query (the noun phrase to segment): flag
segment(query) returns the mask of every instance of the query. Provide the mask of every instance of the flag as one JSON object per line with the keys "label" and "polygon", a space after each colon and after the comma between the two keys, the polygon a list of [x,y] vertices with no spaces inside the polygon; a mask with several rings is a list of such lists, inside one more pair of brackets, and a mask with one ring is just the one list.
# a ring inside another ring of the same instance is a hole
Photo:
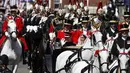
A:
{"label": "flag", "polygon": [[71,0],[69,0],[69,2],[72,6],[72,4]]}
{"label": "flag", "polygon": [[46,5],[48,5],[49,1],[47,0],[46,1]]}
{"label": "flag", "polygon": [[78,0],[76,2],[77,9],[78,8],[80,7],[79,2]]}
{"label": "flag", "polygon": [[42,0],[37,0],[38,5],[39,4],[42,4]]}
{"label": "flag", "polygon": [[87,4],[87,0],[84,0],[84,6],[88,5]]}
{"label": "flag", "polygon": [[100,8],[102,9],[103,6],[101,0],[98,4],[98,6],[96,11],[97,13]]}
{"label": "flag", "polygon": [[75,5],[76,4],[76,0],[73,0],[73,4]]}

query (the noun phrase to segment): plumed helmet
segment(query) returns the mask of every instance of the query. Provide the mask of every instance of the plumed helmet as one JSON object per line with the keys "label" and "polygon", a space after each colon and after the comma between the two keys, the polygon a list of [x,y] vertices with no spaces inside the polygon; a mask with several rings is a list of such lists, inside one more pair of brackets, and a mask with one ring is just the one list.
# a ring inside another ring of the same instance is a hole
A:
{"label": "plumed helmet", "polygon": [[35,4],[35,8],[38,9],[39,7],[39,5],[37,4]]}
{"label": "plumed helmet", "polygon": [[47,7],[46,5],[45,10],[48,11],[49,9],[48,5]]}
{"label": "plumed helmet", "polygon": [[77,13],[80,14],[81,14],[81,9],[77,9]]}
{"label": "plumed helmet", "polygon": [[60,16],[64,13],[63,12],[62,9],[59,9],[58,12]]}
{"label": "plumed helmet", "polygon": [[67,19],[69,17],[70,13],[66,13],[65,15],[65,19]]}
{"label": "plumed helmet", "polygon": [[84,3],[82,2],[80,2],[80,7],[84,7]]}
{"label": "plumed helmet", "polygon": [[67,9],[68,7],[68,5],[64,5],[64,9]]}
{"label": "plumed helmet", "polygon": [[79,22],[78,18],[75,18],[73,24],[74,25],[78,24]]}
{"label": "plumed helmet", "polygon": [[97,13],[100,14],[104,14],[105,11],[101,8],[99,9],[98,9]]}
{"label": "plumed helmet", "polygon": [[101,22],[96,16],[93,20],[93,21],[92,25],[96,28],[99,28],[101,26]]}
{"label": "plumed helmet", "polygon": [[68,6],[69,11],[70,10],[72,9],[72,5],[70,3]]}
{"label": "plumed helmet", "polygon": [[84,8],[85,11],[89,11],[89,9],[86,5]]}
{"label": "plumed helmet", "polygon": [[33,9],[33,5],[29,3],[27,3],[27,10],[29,10]]}
{"label": "plumed helmet", "polygon": [[76,10],[77,8],[77,6],[75,5],[73,5],[73,10]]}
{"label": "plumed helmet", "polygon": [[44,8],[41,4],[40,6],[40,10],[43,11],[44,11]]}

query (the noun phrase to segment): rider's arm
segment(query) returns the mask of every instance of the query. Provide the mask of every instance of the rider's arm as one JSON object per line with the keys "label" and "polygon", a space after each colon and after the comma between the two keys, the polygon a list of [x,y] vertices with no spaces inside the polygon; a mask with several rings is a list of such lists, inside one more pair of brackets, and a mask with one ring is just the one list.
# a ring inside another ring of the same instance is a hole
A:
{"label": "rider's arm", "polygon": [[8,24],[7,20],[5,20],[2,26],[2,31],[4,34],[7,30],[7,22]]}
{"label": "rider's arm", "polygon": [[18,23],[17,29],[18,33],[21,33],[23,29],[24,25],[23,23],[23,19],[20,17],[19,16],[16,20],[16,23]]}

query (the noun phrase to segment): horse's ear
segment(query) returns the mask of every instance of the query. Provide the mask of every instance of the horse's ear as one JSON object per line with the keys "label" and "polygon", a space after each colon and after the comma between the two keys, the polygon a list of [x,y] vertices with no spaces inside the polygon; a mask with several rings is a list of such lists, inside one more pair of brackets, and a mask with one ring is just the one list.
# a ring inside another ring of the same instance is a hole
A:
{"label": "horse's ear", "polygon": [[120,51],[121,50],[118,44],[116,44],[117,46],[118,51]]}
{"label": "horse's ear", "polygon": [[130,50],[130,46],[128,49],[128,53]]}

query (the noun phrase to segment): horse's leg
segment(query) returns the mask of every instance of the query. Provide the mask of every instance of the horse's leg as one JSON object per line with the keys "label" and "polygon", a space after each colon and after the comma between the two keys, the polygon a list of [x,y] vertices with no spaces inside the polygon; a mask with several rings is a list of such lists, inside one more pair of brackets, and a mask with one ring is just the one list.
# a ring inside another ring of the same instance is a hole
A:
{"label": "horse's leg", "polygon": [[13,69],[13,73],[16,73],[18,68],[18,64],[14,65],[12,71]]}

